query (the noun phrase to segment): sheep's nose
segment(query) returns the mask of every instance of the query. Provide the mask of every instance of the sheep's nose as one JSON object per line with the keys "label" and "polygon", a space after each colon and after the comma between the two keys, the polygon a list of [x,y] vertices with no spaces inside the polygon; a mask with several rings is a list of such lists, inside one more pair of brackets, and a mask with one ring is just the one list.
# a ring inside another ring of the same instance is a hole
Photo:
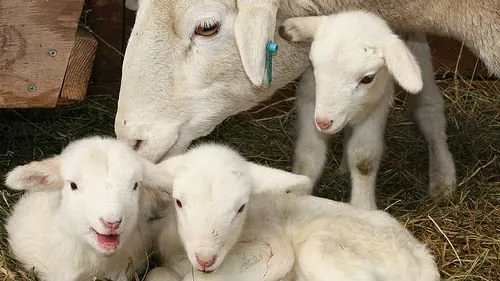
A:
{"label": "sheep's nose", "polygon": [[320,130],[326,130],[332,126],[333,122],[334,121],[329,118],[321,117],[316,117],[315,121],[317,126]]}
{"label": "sheep's nose", "polygon": [[119,220],[110,220],[102,218],[100,220],[104,227],[109,231],[113,231],[119,228],[120,225],[122,221],[121,217]]}
{"label": "sheep's nose", "polygon": [[126,142],[129,146],[134,147],[136,150],[140,145],[142,141],[142,140],[127,136],[128,131],[127,130],[127,120],[125,119],[117,118],[115,121],[115,133],[118,139],[119,139]]}
{"label": "sheep's nose", "polygon": [[198,263],[204,270],[208,268],[214,264],[216,260],[217,256],[216,255],[208,256],[196,254],[196,259]]}

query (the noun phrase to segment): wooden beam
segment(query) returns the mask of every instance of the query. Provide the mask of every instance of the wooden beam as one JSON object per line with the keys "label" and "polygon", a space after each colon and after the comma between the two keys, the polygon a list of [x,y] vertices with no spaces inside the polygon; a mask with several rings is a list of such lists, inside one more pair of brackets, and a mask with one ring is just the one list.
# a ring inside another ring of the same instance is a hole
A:
{"label": "wooden beam", "polygon": [[70,54],[74,44],[75,35],[84,2],[83,0],[29,1],[0,1],[0,107],[24,108],[29,107],[54,107],[58,99]]}
{"label": "wooden beam", "polygon": [[79,29],[76,37],[75,44],[71,52],[60,96],[58,103],[62,103],[66,100],[75,101],[79,101],[83,100],[87,93],[87,89],[92,70],[93,62],[95,57],[97,46],[97,40],[87,31]]}

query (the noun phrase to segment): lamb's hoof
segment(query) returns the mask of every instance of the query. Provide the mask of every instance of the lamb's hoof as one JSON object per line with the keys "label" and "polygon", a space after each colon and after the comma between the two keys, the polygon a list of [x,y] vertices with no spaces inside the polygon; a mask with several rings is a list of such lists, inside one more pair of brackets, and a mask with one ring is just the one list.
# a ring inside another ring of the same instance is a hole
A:
{"label": "lamb's hoof", "polygon": [[450,183],[446,183],[440,182],[442,183],[435,182],[437,183],[431,183],[429,190],[429,194],[431,198],[436,201],[440,201],[444,199],[451,199],[455,193],[456,189],[456,184],[454,181]]}

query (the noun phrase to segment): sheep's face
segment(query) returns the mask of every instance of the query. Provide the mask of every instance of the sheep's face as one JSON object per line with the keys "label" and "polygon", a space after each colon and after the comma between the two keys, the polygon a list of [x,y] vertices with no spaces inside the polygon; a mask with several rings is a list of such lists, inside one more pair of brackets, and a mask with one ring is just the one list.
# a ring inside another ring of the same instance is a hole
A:
{"label": "sheep's face", "polygon": [[[16,167],[8,173],[5,183],[10,189],[38,192],[58,192],[60,196],[60,203],[58,209],[54,211],[55,221],[60,228],[53,231],[62,231],[78,240],[83,240],[96,251],[105,255],[111,255],[123,245],[129,238],[138,225],[138,218],[140,199],[141,185],[156,188],[165,188],[171,185],[171,177],[158,172],[156,166],[140,157],[132,148],[121,142],[110,138],[90,137],[75,141],[68,145],[60,155]],[[146,194],[141,200],[142,208],[153,208],[155,204],[154,199]],[[145,215],[151,210],[146,209]]]}
{"label": "sheep's face", "polygon": [[[243,166],[230,160],[224,163],[211,163],[212,158],[190,163],[189,166],[184,166],[177,169],[173,185],[173,197],[175,201],[179,232],[190,261],[195,268],[203,272],[211,272],[219,267],[229,251],[234,245],[240,235],[245,219],[252,181],[247,177]],[[217,169],[213,169],[213,165],[217,165]]]}
{"label": "sheep's face", "polygon": [[300,194],[309,193],[312,189],[311,181],[307,176],[299,175],[263,166],[248,162],[235,151],[221,145],[203,144],[181,155],[169,158],[158,164],[165,172],[173,177],[173,184],[170,191],[175,202],[178,230],[188,257],[193,267],[203,272],[210,272],[216,270],[222,263],[227,254],[237,241],[241,233],[247,214],[250,195],[264,192],[282,194],[289,192]]}
{"label": "sheep's face", "polygon": [[61,193],[61,208],[59,213],[67,219],[61,220],[62,227],[74,235],[82,238],[96,251],[105,255],[112,255],[125,243],[137,226],[139,207],[139,193],[143,175],[141,163],[133,150],[125,145],[108,140],[98,144],[89,146],[84,141],[69,146],[61,156],[61,173],[64,183]]}
{"label": "sheep's face", "polygon": [[383,102],[389,103],[392,97],[392,82],[384,62],[383,55],[380,49],[357,41],[341,42],[336,42],[328,36],[324,38],[320,37],[311,45],[311,59],[314,69],[316,92],[315,119],[317,128],[326,133],[332,134],[338,132],[348,124],[353,125],[363,120],[371,113],[374,108]]}
{"label": "sheep's face", "polygon": [[392,101],[393,87],[392,77],[396,79],[402,87],[412,93],[418,93],[422,87],[422,80],[419,67],[413,56],[404,43],[392,31],[385,21],[376,15],[360,11],[338,13],[331,16],[293,18],[285,21],[280,28],[280,35],[290,41],[312,41],[310,57],[314,70],[316,93],[315,119],[317,128],[323,132],[332,134],[338,132],[347,124],[353,125],[364,120],[378,106]]}
{"label": "sheep's face", "polygon": [[[262,85],[264,71],[265,45],[272,36],[267,34],[267,30],[275,30],[275,16],[262,4],[248,20],[237,20],[238,17],[248,15],[237,10],[235,0],[192,0],[188,1],[166,0],[141,0],[132,32],[124,57],[121,86],[115,125],[115,132],[119,138],[138,148],[139,153],[152,161],[156,161],[183,152],[193,140],[208,134],[227,117],[250,108],[267,97],[274,91],[295,78],[308,66],[307,53],[302,51],[290,56],[292,45],[280,40],[278,53],[274,57],[274,75],[272,87],[268,88]],[[236,39],[238,34],[243,37],[238,45]],[[242,55],[249,61],[246,65],[241,60]],[[250,73],[257,72],[251,80],[246,71]]]}

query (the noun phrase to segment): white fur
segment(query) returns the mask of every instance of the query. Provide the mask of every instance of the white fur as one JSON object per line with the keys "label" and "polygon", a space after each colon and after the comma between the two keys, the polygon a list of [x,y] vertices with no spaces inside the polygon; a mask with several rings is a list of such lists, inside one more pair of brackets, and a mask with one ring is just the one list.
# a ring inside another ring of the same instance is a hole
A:
{"label": "white fur", "polygon": [[[175,233],[174,219],[164,226],[164,230],[167,235],[158,237],[163,242],[164,266],[156,268],[147,277],[148,281],[193,280],[312,280],[319,281],[333,280],[438,281],[439,277],[436,264],[429,250],[386,212],[355,209],[347,204],[307,195],[299,195],[294,192],[308,191],[311,186],[310,180],[306,177],[248,162],[235,151],[221,145],[205,144],[190,150],[185,154],[166,160],[159,164],[165,172],[173,177],[172,196],[182,204],[175,206],[179,237]],[[218,257],[212,267],[202,268],[196,260],[196,254]],[[181,243],[187,253],[183,257]],[[237,213],[244,204],[245,209]],[[201,271],[213,271],[208,274]],[[287,194],[283,191],[294,191]]]}
{"label": "white fur", "polygon": [[[293,42],[312,41],[310,56],[314,70],[314,79],[311,72],[305,74],[303,79],[315,80],[315,97],[308,97],[308,93],[299,88],[297,102],[298,106],[299,134],[296,149],[295,172],[309,176],[316,182],[324,166],[328,138],[320,134],[334,134],[345,128],[344,151],[338,173],[350,171],[352,184],[351,201],[353,206],[366,209],[376,209],[375,195],[376,177],[383,151],[384,135],[388,111],[393,99],[394,89],[393,80],[395,80],[407,91],[414,94],[421,92],[423,85],[420,68],[409,48],[418,52],[419,57],[431,58],[426,44],[411,43],[409,47],[395,34],[384,20],[374,14],[363,11],[351,11],[328,16],[290,18],[279,27],[281,36]],[[442,99],[436,86],[422,92],[423,97],[413,99],[429,101],[416,110],[426,114],[420,114],[419,126],[428,138],[430,155],[431,195],[451,194],[455,184],[455,170],[452,157],[446,144],[445,125]],[[432,67],[424,60],[424,69],[428,79],[432,79]],[[370,75],[374,77],[373,81],[365,84],[361,83],[362,78]],[[330,128],[321,127],[323,123],[331,123]],[[312,133],[313,127],[317,128],[322,133]],[[419,37],[425,43],[425,37]]]}
{"label": "white fur", "polygon": [[[299,112],[307,112],[314,105],[314,122],[298,123],[307,127],[316,126],[321,132],[330,135],[346,128],[345,147],[341,169],[349,168],[352,183],[351,204],[357,208],[376,209],[375,195],[376,177],[383,150],[384,134],[389,108],[392,102],[394,93],[393,77],[404,88],[411,93],[419,93],[423,85],[419,66],[412,54],[403,41],[397,37],[383,19],[373,14],[362,11],[351,11],[328,16],[292,18],[285,21],[280,28],[280,34],[292,42],[312,41],[310,56],[314,70],[315,87],[315,104],[310,106],[306,101],[298,105],[307,108],[299,108]],[[318,170],[323,164],[326,151],[326,138],[319,138],[317,133],[301,134],[300,143],[309,146],[314,142],[319,142],[317,153],[310,152],[309,158],[318,157]],[[367,76],[374,77],[373,81],[364,84],[360,81]],[[317,122],[330,124],[328,128],[319,126]],[[314,181],[318,178],[319,172],[310,175]],[[300,131],[311,131],[313,128],[299,128]],[[308,172],[299,167],[295,168],[300,173]],[[307,166],[314,166],[313,162]],[[314,102],[313,98],[308,102]]]}
{"label": "white fur", "polygon": [[[290,17],[330,14],[345,9],[361,8],[378,11],[402,32],[433,32],[449,34],[465,40],[468,46],[475,45],[477,52],[492,66],[500,60],[493,59],[498,53],[494,34],[498,29],[489,13],[496,13],[483,1],[466,3],[453,0],[439,2],[423,1],[398,0],[389,7],[380,7],[379,1],[358,1],[348,0],[336,1],[314,0],[287,1],[203,0],[175,1],[171,0],[140,0],[136,21],[124,57],[122,81],[115,124],[115,131],[118,137],[133,146],[137,145],[139,153],[155,162],[183,152],[193,140],[208,134],[227,117],[251,108],[257,103],[269,97],[277,90],[300,76],[311,65],[308,58],[309,44],[288,42],[279,37],[275,28]],[[455,182],[453,160],[441,135],[446,137],[445,126],[437,126],[430,130],[422,130],[434,152],[430,159],[430,169],[438,168],[430,172],[430,185],[435,194],[447,193],[453,189],[445,188]],[[430,55],[426,52],[416,52],[419,62],[430,67],[423,67],[424,87],[423,93],[414,98],[426,100],[415,104],[414,111],[421,129],[427,121],[435,117],[445,120],[441,104],[434,105],[426,101],[441,99],[434,80]],[[265,42],[271,38],[278,42],[279,50],[273,58],[273,81],[269,89],[263,86]],[[212,22],[220,23],[219,33],[210,37],[204,37],[193,34],[197,26]],[[422,7],[457,5],[457,12],[443,18],[439,9],[423,12],[418,8]],[[303,166],[306,175],[312,174],[316,167],[310,166],[298,150],[294,166]],[[464,18],[483,18],[492,24],[463,28]],[[300,87],[304,93],[312,93],[311,82]],[[469,11],[476,14],[486,13],[485,17],[469,17],[465,15]],[[428,48],[424,38],[417,43],[416,48]],[[431,116],[424,116],[421,112],[433,112]],[[477,41],[473,37],[489,39]]]}
{"label": "white fur", "polygon": [[[125,144],[111,138],[91,137],[71,142],[60,155],[16,167],[7,175],[6,184],[10,188],[27,191],[14,207],[6,225],[9,244],[15,256],[27,270],[34,269],[40,280],[57,281],[89,281],[94,277],[125,281],[132,273],[142,270],[146,264],[155,232],[160,230],[156,224],[148,221],[154,218],[163,201],[161,194],[147,187],[165,184],[163,177],[156,170],[154,165],[142,159],[138,154]],[[122,220],[116,229],[106,228],[101,219],[110,222]],[[98,237],[111,237],[110,234],[118,235],[119,242],[115,239],[106,245],[105,239],[98,243]]]}

